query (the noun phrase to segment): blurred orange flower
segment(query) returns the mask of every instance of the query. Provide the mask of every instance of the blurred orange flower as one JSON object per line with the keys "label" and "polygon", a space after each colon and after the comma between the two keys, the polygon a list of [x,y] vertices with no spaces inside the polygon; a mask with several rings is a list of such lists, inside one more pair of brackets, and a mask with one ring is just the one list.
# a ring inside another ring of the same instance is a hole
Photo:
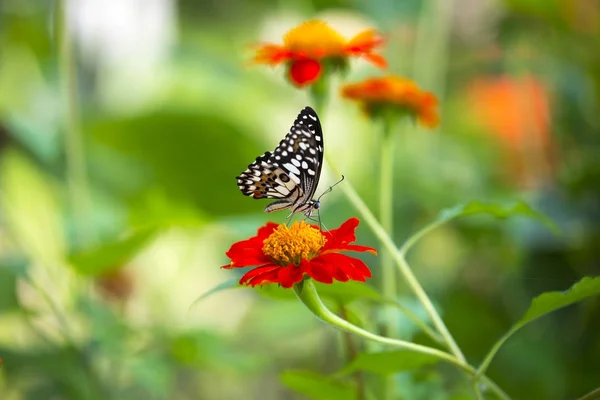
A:
{"label": "blurred orange flower", "polygon": [[552,154],[555,149],[552,143],[550,132],[550,111],[548,91],[544,83],[532,76],[525,76],[521,78],[503,76],[491,78],[480,78],[472,82],[467,92],[469,97],[471,107],[480,124],[490,132],[502,145],[513,169],[512,174],[527,186],[535,185],[544,179],[550,171]]}
{"label": "blurred orange flower", "polygon": [[439,125],[439,117],[437,109],[438,99],[430,92],[421,90],[413,81],[392,75],[382,77],[369,78],[361,82],[345,85],[342,89],[342,96],[359,102],[366,113],[371,116],[377,116],[389,110],[402,112],[412,116],[425,126],[431,128]]}
{"label": "blurred orange flower", "polygon": [[256,63],[274,66],[283,63],[287,63],[290,81],[299,87],[313,84],[321,77],[324,63],[330,61],[333,66],[344,66],[348,57],[363,57],[377,66],[384,69],[387,65],[386,60],[380,55],[372,51],[383,43],[383,38],[373,29],[365,30],[351,39],[347,40],[323,21],[313,20],[304,23],[292,29],[284,36],[282,45],[270,44],[259,45],[254,59]]}

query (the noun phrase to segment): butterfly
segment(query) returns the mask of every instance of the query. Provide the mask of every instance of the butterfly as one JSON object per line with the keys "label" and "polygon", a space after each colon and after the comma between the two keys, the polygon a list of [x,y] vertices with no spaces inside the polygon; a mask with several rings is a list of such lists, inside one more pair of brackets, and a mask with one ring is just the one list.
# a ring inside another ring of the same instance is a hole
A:
{"label": "butterfly", "polygon": [[309,219],[312,212],[320,208],[320,201],[312,199],[319,181],[323,159],[324,146],[321,125],[317,114],[311,107],[307,106],[299,113],[290,130],[273,152],[267,152],[260,156],[243,172],[237,177],[237,184],[242,193],[255,199],[280,199],[266,206],[265,212],[270,212],[287,209],[291,209],[290,216],[296,213],[302,213]]}

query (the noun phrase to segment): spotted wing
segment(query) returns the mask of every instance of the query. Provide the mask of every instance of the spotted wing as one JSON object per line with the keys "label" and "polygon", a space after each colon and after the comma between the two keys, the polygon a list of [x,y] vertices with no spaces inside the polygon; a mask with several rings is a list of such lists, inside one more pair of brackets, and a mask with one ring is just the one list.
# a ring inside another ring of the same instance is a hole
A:
{"label": "spotted wing", "polygon": [[269,212],[300,206],[310,201],[317,187],[322,164],[323,148],[321,125],[313,108],[307,107],[301,111],[289,132],[272,153],[268,152],[260,156],[243,172],[237,178],[238,185],[243,194],[257,199],[268,198],[281,200],[269,204],[264,211]]}
{"label": "spotted wing", "polygon": [[243,194],[257,199],[268,198],[286,199],[292,197],[291,201],[299,196],[292,194],[299,190],[297,183],[291,180],[290,176],[282,169],[270,163],[269,159],[272,155],[271,151],[266,153],[258,157],[253,163],[248,166],[248,169],[241,173],[237,178],[238,185]]}
{"label": "spotted wing", "polygon": [[286,171],[292,181],[300,185],[299,203],[305,203],[311,200],[317,188],[323,161],[323,138],[321,124],[315,111],[310,107],[305,107],[299,114],[289,132],[275,149],[269,159],[271,164]]}

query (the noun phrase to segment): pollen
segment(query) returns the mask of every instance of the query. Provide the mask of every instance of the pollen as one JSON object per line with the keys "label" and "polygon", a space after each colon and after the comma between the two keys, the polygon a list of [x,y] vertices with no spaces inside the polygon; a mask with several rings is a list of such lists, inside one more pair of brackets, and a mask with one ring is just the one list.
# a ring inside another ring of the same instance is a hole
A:
{"label": "pollen", "polygon": [[304,52],[309,56],[321,56],[329,54],[333,54],[342,53],[347,40],[339,34],[323,21],[314,20],[308,21],[297,27],[289,31],[284,38],[284,46],[290,50]]}
{"label": "pollen", "polygon": [[299,265],[302,260],[310,260],[318,255],[319,252],[325,243],[326,239],[319,230],[311,226],[302,220],[301,222],[295,222],[289,227],[283,223],[273,231],[273,232],[263,243],[263,252],[279,265],[286,266],[290,264]]}

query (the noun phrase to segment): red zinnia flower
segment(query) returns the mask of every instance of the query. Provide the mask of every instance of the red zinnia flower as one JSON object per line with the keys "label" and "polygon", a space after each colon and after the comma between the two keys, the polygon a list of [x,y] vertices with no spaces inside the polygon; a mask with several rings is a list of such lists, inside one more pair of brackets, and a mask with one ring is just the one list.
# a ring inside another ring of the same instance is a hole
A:
{"label": "red zinnia flower", "polygon": [[374,48],[381,45],[383,41],[382,37],[373,29],[363,31],[350,40],[346,39],[324,22],[314,20],[303,23],[291,30],[284,36],[282,45],[270,44],[264,44],[258,47],[254,60],[257,63],[270,65],[287,64],[290,79],[296,86],[305,86],[316,82],[322,73],[324,63],[330,61],[335,65],[342,65],[350,57],[363,57],[380,68],[385,68],[387,64],[385,59],[380,55],[373,52]]}
{"label": "red zinnia flower", "polygon": [[376,250],[370,247],[350,244],[356,240],[355,230],[359,223],[358,219],[350,218],[338,228],[323,233],[318,227],[303,222],[295,222],[290,226],[270,222],[259,229],[256,236],[233,244],[226,254],[231,260],[230,264],[221,267],[226,269],[258,266],[245,274],[240,280],[240,284],[253,286],[266,283],[277,283],[288,289],[303,279],[305,274],[317,281],[330,284],[334,279],[343,282],[350,280],[364,281],[372,275],[363,261],[340,253],[344,251],[371,252],[376,255]]}

